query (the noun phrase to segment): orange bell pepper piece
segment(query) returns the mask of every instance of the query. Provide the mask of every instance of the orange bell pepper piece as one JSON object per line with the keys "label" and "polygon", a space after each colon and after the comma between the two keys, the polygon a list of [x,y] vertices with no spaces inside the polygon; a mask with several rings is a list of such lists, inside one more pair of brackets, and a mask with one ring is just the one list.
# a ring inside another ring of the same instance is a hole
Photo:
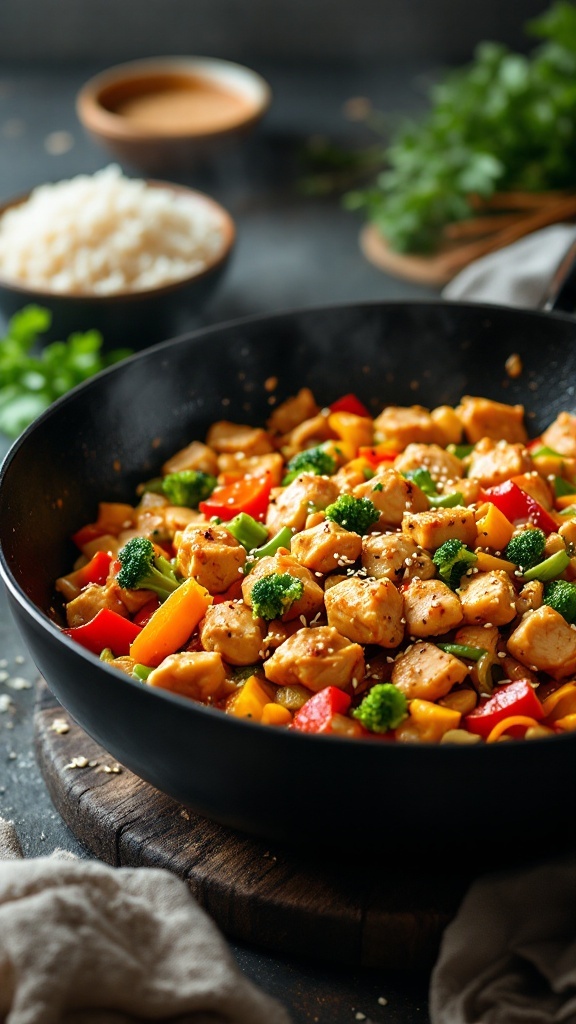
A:
{"label": "orange bell pepper piece", "polygon": [[130,655],[137,663],[149,666],[157,667],[164,658],[180,649],[186,642],[212,602],[212,595],[192,578],[188,578],[160,605],[143,627],[130,647]]}

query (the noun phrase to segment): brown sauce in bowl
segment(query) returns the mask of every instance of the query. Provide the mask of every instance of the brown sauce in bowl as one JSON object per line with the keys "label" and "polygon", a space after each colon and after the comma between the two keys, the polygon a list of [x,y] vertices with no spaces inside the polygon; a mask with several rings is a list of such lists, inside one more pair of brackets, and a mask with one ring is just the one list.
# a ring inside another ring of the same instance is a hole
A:
{"label": "brown sauce in bowl", "polygon": [[255,105],[246,97],[200,76],[173,77],[151,80],[130,94],[118,97],[113,106],[113,113],[127,119],[136,128],[167,135],[188,132],[208,132],[226,130],[245,120]]}

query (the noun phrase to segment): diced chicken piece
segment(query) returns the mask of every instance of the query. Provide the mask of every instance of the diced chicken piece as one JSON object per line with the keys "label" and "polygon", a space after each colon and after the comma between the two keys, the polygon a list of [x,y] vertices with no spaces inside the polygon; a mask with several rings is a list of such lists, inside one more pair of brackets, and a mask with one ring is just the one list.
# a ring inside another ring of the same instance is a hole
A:
{"label": "diced chicken piece", "polygon": [[467,675],[467,667],[461,660],[446,652],[429,642],[416,642],[394,661],[391,680],[405,695],[408,700],[419,699],[434,701],[446,696],[453,687],[463,682]]}
{"label": "diced chicken piece", "polygon": [[270,501],[266,521],[266,525],[273,535],[286,525],[296,531],[302,530],[311,511],[324,509],[337,499],[339,492],[337,486],[331,478],[310,473],[304,472],[294,479],[290,484],[274,493]]}
{"label": "diced chicken piece", "polygon": [[429,443],[442,444],[444,437],[443,431],[433,420],[429,411],[421,406],[415,405],[410,407],[392,406],[385,407],[374,422],[374,427],[377,438],[393,442],[398,450],[403,450],[409,443]]}
{"label": "diced chicken piece", "polygon": [[[478,648],[485,651],[487,655],[481,655],[478,660],[469,662],[469,677],[468,684],[472,684],[474,700],[470,703],[468,698],[463,696],[464,704],[460,709],[464,713],[468,713],[476,705],[477,693],[487,694],[493,687],[492,670],[496,664],[501,667],[502,659],[497,657],[498,647],[500,640],[500,631],[496,625],[472,625],[468,624],[460,627],[454,634],[454,643]],[[452,693],[448,699],[452,698]]]}
{"label": "diced chicken piece", "polygon": [[554,505],[554,495],[550,485],[537,471],[533,470],[515,476],[514,481],[522,490],[530,495],[546,509],[551,510]]}
{"label": "diced chicken piece", "polygon": [[349,578],[348,575],[340,573],[336,573],[327,577],[324,581],[324,593],[325,593],[334,586],[339,583]]}
{"label": "diced chicken piece", "polygon": [[188,445],[171,456],[162,466],[162,476],[186,470],[200,471],[212,475],[217,475],[217,456],[215,451],[202,442],[195,440]]}
{"label": "diced chicken piece", "polygon": [[227,678],[224,664],[219,653],[213,652],[182,652],[170,655],[163,660],[160,665],[151,672],[147,680],[148,685],[168,690],[203,703],[214,704],[235,690],[235,685]]}
{"label": "diced chicken piece", "polygon": [[350,578],[329,589],[325,594],[325,602],[328,624],[350,640],[362,644],[375,644],[387,648],[396,647],[402,641],[404,633],[402,596],[392,582],[386,579],[368,580],[357,577]]}
{"label": "diced chicken piece", "polygon": [[145,492],[135,512],[134,524],[131,531],[131,535],[139,535],[147,537],[157,543],[171,542],[173,535],[167,527],[165,519],[165,512],[169,505],[168,499],[163,495]]}
{"label": "diced chicken piece", "polygon": [[572,517],[567,519],[565,523],[560,526],[558,531],[563,540],[567,548],[573,545],[576,549],[576,520]]}
{"label": "diced chicken piece", "polygon": [[334,430],[330,427],[327,413],[320,413],[305,420],[279,439],[278,443],[285,458],[288,459],[302,450],[317,446],[337,436]]}
{"label": "diced chicken piece", "polygon": [[268,431],[274,435],[283,435],[287,434],[304,421],[313,417],[320,411],[313,394],[309,388],[304,387],[294,396],[289,397],[274,410],[268,420],[267,425]]}
{"label": "diced chicken piece", "polygon": [[511,477],[526,473],[531,469],[531,459],[522,443],[509,443],[504,440],[495,441],[487,437],[479,441],[468,458],[468,476],[485,487],[498,485]]}
{"label": "diced chicken piece", "polygon": [[441,635],[460,625],[463,617],[460,601],[445,583],[437,579],[422,580],[414,579],[404,591],[404,614],[406,621],[406,630],[409,635],[418,638]]}
{"label": "diced chicken piece", "polygon": [[429,503],[425,494],[415,483],[405,478],[396,469],[388,468],[377,474],[374,478],[354,488],[352,493],[355,498],[369,498],[381,514],[377,526],[399,526],[405,513],[410,512],[418,513],[428,509]]}
{"label": "diced chicken piece", "polygon": [[447,539],[457,539],[466,545],[471,547],[475,545],[477,534],[476,522],[473,510],[462,506],[451,508],[438,508],[413,514],[409,512],[405,514],[402,521],[402,532],[417,545],[428,550],[435,550],[443,544]]}
{"label": "diced chicken piece", "polygon": [[263,428],[249,426],[242,424],[238,424],[223,420],[212,424],[208,432],[206,440],[208,446],[214,449],[218,454],[227,453],[242,453],[246,456],[252,456],[264,454],[274,450],[269,436]]}
{"label": "diced chicken piece", "polygon": [[259,455],[245,456],[241,453],[224,453],[218,456],[218,473],[239,473],[243,475],[259,476],[269,473],[274,486],[280,485],[284,472],[284,460],[278,451]]}
{"label": "diced chicken piece", "polygon": [[370,533],[362,538],[362,565],[368,574],[378,579],[386,578],[397,584],[417,576],[421,579],[429,579],[435,576],[436,570],[431,558],[427,553],[421,550],[409,539],[401,533]]}
{"label": "diced chicken piece", "polygon": [[480,624],[489,623],[496,626],[501,626],[511,622],[516,615],[516,593],[508,573],[503,570],[493,570],[486,572],[479,572],[470,576],[463,576],[458,590],[465,621],[471,624]]}
{"label": "diced chicken piece", "polygon": [[524,407],[520,405],[511,405],[480,397],[464,396],[455,411],[462,423],[466,437],[470,444],[475,444],[483,438],[503,439],[511,443],[519,442],[526,443],[528,438],[524,422]]}
{"label": "diced chicken piece", "polygon": [[306,686],[313,693],[330,686],[335,686],[352,692],[364,678],[365,668],[363,647],[351,642],[332,626],[321,626],[314,628],[302,628],[284,642],[264,665],[264,671],[267,678],[276,685],[287,686],[297,684]]}
{"label": "diced chicken piece", "polygon": [[433,479],[437,484],[441,484],[443,489],[445,484],[454,479],[462,477],[463,473],[463,461],[436,444],[430,444],[410,443],[405,449],[395,460],[394,467],[398,472],[403,473],[420,468],[428,470]]}
{"label": "diced chicken piece", "polygon": [[162,515],[166,534],[171,540],[177,532],[181,532],[190,524],[205,524],[205,520],[202,513],[197,510],[182,506],[169,505],[163,510]]}
{"label": "diced chicken piece", "polygon": [[543,602],[544,586],[542,582],[535,580],[524,584],[520,592],[516,598],[516,611],[518,615],[523,615],[528,611],[541,607]]}
{"label": "diced chicken piece", "polygon": [[444,447],[450,444],[457,444],[461,442],[463,431],[463,424],[452,406],[444,405],[432,409],[430,415],[433,422],[442,435],[438,443]]}
{"label": "diced chicken piece", "polygon": [[543,446],[548,447],[559,453],[572,458],[576,458],[576,415],[570,413],[562,410],[556,418],[543,432],[541,436]]}
{"label": "diced chicken piece", "polygon": [[255,566],[244,579],[242,583],[242,594],[244,602],[251,608],[251,592],[256,580],[273,573],[282,574],[287,573],[300,580],[304,586],[303,594],[287,610],[282,617],[283,621],[288,622],[302,617],[312,618],[322,609],[324,600],[324,592],[308,569],[302,565],[286,550],[281,549],[273,556],[266,556],[258,560]]}
{"label": "diced chicken piece", "polygon": [[183,576],[193,577],[212,594],[223,593],[239,578],[246,560],[246,550],[224,526],[191,524],[175,536],[174,540],[177,552],[176,559],[177,569]]}
{"label": "diced chicken piece", "polygon": [[336,523],[329,520],[325,520],[317,525],[295,534],[291,543],[291,554],[303,565],[312,571],[327,574],[339,567],[353,565],[360,556],[362,549],[362,538],[357,534],[341,527]]}
{"label": "diced chicken piece", "polygon": [[462,495],[461,505],[470,505],[478,501],[480,497],[481,487],[479,481],[466,477],[455,478],[448,484],[444,487],[442,493],[446,495],[457,493]]}
{"label": "diced chicken piece", "polygon": [[129,656],[125,655],[113,659],[107,663],[128,675],[133,677],[133,671],[136,664],[135,660]]}
{"label": "diced chicken piece", "polygon": [[199,626],[200,641],[204,650],[217,652],[228,664],[242,666],[254,664],[261,659],[267,630],[264,621],[254,617],[249,607],[239,601],[223,601],[209,606]]}
{"label": "diced chicken piece", "polygon": [[[356,458],[346,463],[338,469],[336,473],[331,478],[337,486],[340,492],[351,493],[354,488],[366,482],[372,475],[372,470],[362,458]],[[365,472],[367,468],[371,469],[369,473]]]}
{"label": "diced chicken piece", "polygon": [[545,672],[557,679],[565,678],[576,673],[576,632],[558,612],[546,605],[527,613],[508,639],[507,649],[513,657],[531,670]]}
{"label": "diced chicken piece", "polygon": [[499,637],[499,631],[495,624],[489,627],[482,625],[467,624],[460,627],[456,632],[454,636],[454,643],[461,645],[469,646],[487,650],[492,655],[496,654]]}
{"label": "diced chicken piece", "polygon": [[[77,564],[74,568],[78,568],[80,564],[84,564],[84,560],[90,560],[97,551],[106,551],[113,555],[116,555],[125,542],[124,538],[125,534],[121,532],[118,536],[107,534],[100,535],[90,540],[84,542],[81,546],[81,556],[82,562]],[[129,536],[133,535],[135,531],[128,531]]]}
{"label": "diced chicken piece", "polygon": [[559,551],[566,551],[566,544],[564,539],[559,532],[552,531],[547,535],[545,542],[543,552],[544,557],[548,557]]}
{"label": "diced chicken piece", "polygon": [[78,627],[92,620],[101,609],[109,609],[125,617],[129,614],[126,606],[121,599],[118,586],[114,585],[92,583],[83,588],[77,597],[66,604],[66,619],[69,627]]}

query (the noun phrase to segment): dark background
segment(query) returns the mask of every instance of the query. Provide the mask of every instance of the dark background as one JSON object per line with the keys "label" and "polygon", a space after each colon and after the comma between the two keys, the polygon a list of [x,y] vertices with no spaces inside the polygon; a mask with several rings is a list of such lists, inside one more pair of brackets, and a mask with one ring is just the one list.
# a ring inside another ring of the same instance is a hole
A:
{"label": "dark background", "polygon": [[399,62],[412,59],[466,61],[478,39],[496,38],[517,48],[527,46],[521,25],[547,7],[539,0],[346,0],[154,0],[4,0],[0,5],[0,58],[52,61],[121,60],[159,53],[206,53],[237,60],[302,59],[307,61],[352,59]]}

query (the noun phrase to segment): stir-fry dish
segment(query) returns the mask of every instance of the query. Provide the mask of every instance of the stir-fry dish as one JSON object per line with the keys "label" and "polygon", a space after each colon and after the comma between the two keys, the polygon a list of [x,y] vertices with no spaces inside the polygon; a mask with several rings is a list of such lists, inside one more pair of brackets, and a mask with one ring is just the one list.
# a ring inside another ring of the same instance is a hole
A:
{"label": "stir-fry dish", "polygon": [[166,461],[158,477],[142,483],[132,504],[102,501],[96,518],[72,537],[80,553],[72,571],[55,582],[66,608],[67,635],[143,685],[168,690],[231,715],[302,732],[387,742],[473,743],[527,740],[576,730],[576,415],[564,411],[535,439],[528,438],[523,407],[465,395],[456,407],[387,406],[374,418],[354,395],[345,395],[324,409],[306,387],[276,407],[263,427],[221,420]]}

